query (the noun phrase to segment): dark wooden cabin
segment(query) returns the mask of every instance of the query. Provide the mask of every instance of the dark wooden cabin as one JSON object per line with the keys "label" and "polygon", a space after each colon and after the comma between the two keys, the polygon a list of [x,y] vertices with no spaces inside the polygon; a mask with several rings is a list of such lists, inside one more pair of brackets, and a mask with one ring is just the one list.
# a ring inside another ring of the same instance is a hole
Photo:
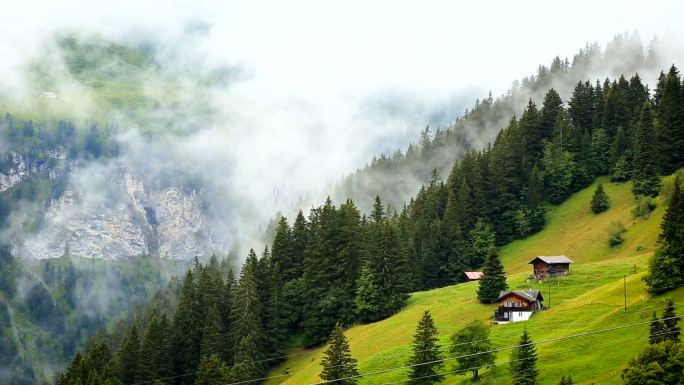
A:
{"label": "dark wooden cabin", "polygon": [[498,308],[495,312],[494,317],[495,321],[501,323],[523,321],[528,320],[533,313],[542,310],[543,306],[543,297],[540,291],[529,289],[531,290],[513,291],[502,291],[498,299]]}
{"label": "dark wooden cabin", "polygon": [[570,270],[570,264],[574,262],[565,256],[539,256],[528,263],[533,265],[533,276],[538,279],[540,278],[567,275]]}

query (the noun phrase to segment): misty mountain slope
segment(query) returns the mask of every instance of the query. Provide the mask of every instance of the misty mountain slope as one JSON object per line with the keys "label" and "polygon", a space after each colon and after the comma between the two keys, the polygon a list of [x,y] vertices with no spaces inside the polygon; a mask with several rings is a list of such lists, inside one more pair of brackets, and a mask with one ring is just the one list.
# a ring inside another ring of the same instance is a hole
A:
{"label": "misty mountain slope", "polygon": [[[648,219],[634,219],[631,211],[634,205],[630,183],[612,184],[602,178],[548,212],[548,226],[537,234],[502,247],[500,253],[512,291],[532,288],[542,291],[549,306],[548,284],[529,279],[531,266],[526,263],[539,254],[566,254],[574,260],[569,276],[552,281],[550,309],[534,315],[530,321],[493,326],[491,338],[495,349],[515,345],[525,326],[534,342],[627,324],[649,321],[652,310],[661,311],[665,306],[661,298],[649,296],[642,280],[649,257],[655,247],[666,202],[662,197],[658,199],[658,206]],[[430,310],[439,331],[439,341],[443,359],[454,355],[448,352],[449,336],[474,319],[489,320],[497,305],[482,305],[477,298],[477,281],[432,290],[413,293],[405,308],[393,316],[379,322],[353,326],[345,332],[350,344],[352,356],[358,360],[360,374],[406,366],[412,352],[410,346],[417,322],[425,310]],[[539,345],[539,384],[556,384],[561,375],[572,374],[573,380],[579,383],[596,383],[619,384],[621,368],[648,343],[648,324],[635,327],[594,336]],[[287,360],[270,371],[266,384],[311,384],[318,383],[324,346],[310,349],[297,348],[289,350]],[[497,353],[497,368],[481,372],[483,384],[510,384],[508,363],[510,351]],[[596,216],[589,209],[592,194],[599,182],[604,183],[612,202],[611,209]],[[402,369],[361,378],[358,384],[367,385],[407,381],[408,370]],[[610,221],[623,220],[628,225],[624,244],[612,248],[608,246]],[[470,383],[467,376],[448,374],[442,384]],[[623,312],[623,275],[627,275],[628,312]],[[684,288],[667,294],[679,304],[684,300]],[[453,371],[454,362],[446,361],[443,372]],[[632,273],[636,264],[637,274]],[[674,178],[668,177],[666,184]]]}
{"label": "misty mountain slope", "polygon": [[[116,123],[120,126],[134,126],[148,132],[186,131],[198,128],[187,125],[191,120],[207,122],[211,115],[211,105],[204,102],[211,87],[226,84],[220,72],[209,74],[200,70],[192,74],[177,75],[172,67],[159,65],[154,58],[154,45],[141,47],[123,42],[114,42],[95,35],[82,35],[74,33],[63,33],[43,42],[42,50],[25,64],[20,75],[19,84],[13,88],[4,90],[0,88],[0,109],[11,112],[18,117],[38,121],[49,119],[63,119],[104,124]],[[55,93],[54,97],[47,97],[40,94],[47,91]],[[185,117],[179,118],[182,110]]]}
{"label": "misty mountain slope", "polygon": [[480,99],[459,118],[445,126],[427,128],[421,132],[420,140],[403,151],[399,150],[392,154],[381,154],[366,165],[341,179],[334,189],[334,195],[339,201],[350,197],[364,210],[370,210],[375,195],[380,195],[394,210],[398,210],[410,200],[420,186],[427,183],[434,168],[443,176],[447,176],[455,161],[460,159],[469,149],[480,149],[493,142],[501,127],[505,127],[513,116],[520,117],[529,99],[539,105],[549,88],[554,88],[564,101],[568,101],[574,87],[579,81],[602,82],[607,78],[615,79],[625,74],[637,73],[653,91],[659,72],[668,67],[679,58],[684,56],[684,52],[671,52],[666,41],[653,40],[646,52],[639,35],[626,33],[617,36],[602,49],[597,43],[588,44],[575,55],[572,60],[555,58],[548,67],[540,65],[536,74],[525,78],[521,82],[515,81],[506,94],[496,97],[490,96]]}
{"label": "misty mountain slope", "polygon": [[156,291],[170,280],[171,276],[187,266],[186,262],[162,261],[149,257],[141,257],[131,260],[114,262],[79,259],[62,258],[31,262],[15,259],[4,250],[0,255],[0,383],[25,384],[49,383],[76,351],[80,350],[88,338],[104,327],[115,327],[115,323],[128,320],[135,306],[148,303]]}

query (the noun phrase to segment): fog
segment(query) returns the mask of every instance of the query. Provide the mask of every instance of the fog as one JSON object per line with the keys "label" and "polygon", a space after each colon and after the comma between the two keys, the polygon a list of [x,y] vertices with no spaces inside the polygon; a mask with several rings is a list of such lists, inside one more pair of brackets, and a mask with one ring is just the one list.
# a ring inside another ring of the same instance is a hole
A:
{"label": "fog", "polygon": [[[0,65],[1,89],[18,96],[37,93],[21,76],[28,62],[42,59],[55,36],[67,32],[86,38],[93,36],[146,50],[159,66],[162,79],[171,80],[188,96],[181,108],[155,95],[160,104],[155,113],[181,129],[150,139],[140,121],[125,118],[125,111],[108,111],[108,116],[125,127],[118,139],[122,154],[101,164],[84,165],[72,179],[80,182],[127,167],[153,182],[163,179],[202,187],[215,246],[223,252],[239,243],[243,248],[254,245],[266,222],[278,211],[291,216],[295,210],[321,202],[338,179],[367,163],[375,155],[390,154],[415,140],[423,126],[447,126],[478,98],[506,93],[514,80],[529,75],[556,56],[571,58],[586,43],[609,41],[617,33],[638,31],[647,45],[654,35],[681,37],[681,4],[673,1],[647,7],[637,2],[552,4],[541,0],[522,6],[508,2],[461,4],[449,2],[348,2],[330,5],[317,2],[279,2],[125,1],[113,3],[74,0],[65,2],[27,1],[4,6],[0,38],[3,61]],[[50,59],[58,76],[54,83],[72,99],[71,108],[86,120],[94,107],[88,92],[61,70],[59,57]],[[119,203],[95,183],[78,183],[87,202],[113,206]],[[475,143],[485,144],[509,117],[471,134]],[[139,83],[152,90],[159,78],[142,78]],[[215,73],[222,73],[220,82],[196,84]],[[592,79],[616,72],[604,66]],[[408,191],[421,180],[408,182]],[[520,93],[520,99],[539,96]]]}

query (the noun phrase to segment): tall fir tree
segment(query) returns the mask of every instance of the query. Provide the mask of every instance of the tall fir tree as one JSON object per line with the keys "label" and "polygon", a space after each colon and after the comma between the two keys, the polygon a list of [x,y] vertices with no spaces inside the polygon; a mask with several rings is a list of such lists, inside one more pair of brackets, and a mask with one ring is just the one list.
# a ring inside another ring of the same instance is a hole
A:
{"label": "tall fir tree", "polygon": [[658,150],[656,145],[653,128],[653,117],[650,102],[646,102],[643,106],[640,115],[635,136],[633,166],[633,191],[634,195],[639,195],[655,197],[659,194],[660,188],[660,180],[657,174],[657,164],[656,155]]}
{"label": "tall fir tree", "polygon": [[651,293],[658,294],[671,290],[684,280],[683,274],[684,264],[684,198],[681,193],[681,183],[678,175],[675,179],[671,198],[661,224],[661,233],[659,237],[659,241],[658,248],[649,261],[649,273],[644,279]]}
{"label": "tall fir tree", "polygon": [[514,348],[511,355],[510,366],[512,381],[514,385],[535,385],[538,374],[537,365],[537,357],[536,348],[529,336],[526,328],[522,335],[518,346]]}
{"label": "tall fir tree", "polygon": [[673,65],[666,75],[662,74],[656,88],[655,102],[656,102],[655,114],[658,122],[658,147],[652,156],[660,158],[660,167],[663,173],[668,174],[673,172],[684,165],[684,85],[681,80],[678,69]]}
{"label": "tall fir tree", "polygon": [[206,322],[205,322],[200,350],[200,357],[206,357],[215,355],[225,362],[229,359],[226,348],[230,342],[222,319],[218,308],[214,305],[209,309]]}
{"label": "tall fir tree", "polygon": [[228,374],[228,370],[216,354],[209,354],[202,357],[198,370],[197,376],[194,385],[223,385],[227,383],[229,379]]}
{"label": "tall fir tree", "polygon": [[147,381],[151,382],[158,379],[168,377],[172,375],[172,363],[170,347],[169,330],[168,322],[165,316],[159,317],[156,311],[153,311],[147,326],[141,346],[139,362],[140,362],[139,368],[138,381],[144,382]]}
{"label": "tall fir tree", "polygon": [[121,381],[126,384],[132,384],[136,382],[140,371],[140,340],[136,325],[134,325],[129,333],[124,340],[119,351],[118,359],[119,363],[119,368]]}
{"label": "tall fir tree", "polygon": [[664,339],[676,342],[680,342],[680,332],[681,330],[678,324],[681,318],[676,314],[673,300],[669,299],[666,307],[663,313],[662,319],[663,327]]}
{"label": "tall fir tree", "polygon": [[497,252],[495,248],[491,248],[484,265],[483,270],[483,276],[479,281],[479,285],[477,293],[479,300],[483,303],[495,303],[501,292],[507,289],[508,287],[503,266],[500,261]]}
{"label": "tall fir tree", "polygon": [[652,319],[649,325],[650,332],[649,333],[649,344],[653,345],[661,342],[665,340],[664,330],[664,326],[662,321],[658,318],[656,313],[654,310],[653,314]]}
{"label": "tall fir tree", "polygon": [[[188,270],[184,279],[180,294],[179,302],[174,316],[172,336],[172,350],[174,353],[174,370],[177,375],[195,372],[199,364],[200,354],[200,347],[202,339],[202,330],[204,321],[201,317],[202,312],[200,298],[195,281],[195,274],[192,270]],[[194,378],[191,374],[188,378],[183,378],[189,383],[194,382]]]}
{"label": "tall fir tree", "polygon": [[600,182],[595,191],[590,204],[592,212],[596,214],[606,211],[610,207],[609,198],[604,189],[602,184]]}
{"label": "tall fir tree", "polygon": [[443,367],[440,361],[441,356],[439,350],[438,340],[436,336],[438,332],[435,326],[434,321],[429,311],[425,311],[417,327],[412,346],[412,355],[409,363],[410,369],[409,380],[409,384],[414,385],[430,385],[442,381],[445,377],[437,372]]}
{"label": "tall fir tree", "polygon": [[321,362],[323,369],[321,373],[320,378],[325,381],[332,381],[337,384],[346,385],[355,385],[359,374],[356,364],[357,361],[351,356],[349,344],[340,325],[338,323],[333,330],[328,342],[328,347],[324,353]]}

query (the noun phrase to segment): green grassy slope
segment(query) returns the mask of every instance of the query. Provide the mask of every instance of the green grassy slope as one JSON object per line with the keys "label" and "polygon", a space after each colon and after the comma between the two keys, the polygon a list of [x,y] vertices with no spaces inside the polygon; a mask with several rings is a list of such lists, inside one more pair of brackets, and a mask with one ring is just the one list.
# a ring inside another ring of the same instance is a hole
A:
{"label": "green grassy slope", "polygon": [[[607,212],[595,216],[589,209],[589,202],[598,181],[592,186],[574,195],[566,202],[549,210],[547,226],[543,231],[529,238],[511,243],[500,250],[509,278],[509,285],[514,289],[536,288],[542,290],[548,304],[551,290],[551,309],[534,315],[529,322],[493,326],[491,338],[495,348],[504,348],[517,344],[523,328],[527,327],[535,342],[633,323],[648,322],[654,309],[661,310],[664,306],[662,298],[652,298],[647,294],[642,278],[645,273],[648,258],[654,251],[665,203],[659,198],[657,208],[647,220],[634,219],[630,211],[634,204],[630,184],[611,184],[603,178],[604,185],[613,205]],[[441,345],[446,346],[452,333],[474,319],[489,319],[496,305],[481,305],[476,298],[477,283],[467,283],[413,294],[404,309],[391,318],[372,324],[354,326],[346,332],[353,356],[358,359],[360,374],[406,365],[410,355],[410,345],[416,324],[424,310],[431,310],[440,333]],[[541,384],[556,384],[561,375],[571,374],[575,383],[601,383],[616,384],[620,382],[619,374],[629,359],[647,344],[649,325],[639,325],[593,335],[540,344],[538,348]],[[267,384],[311,384],[319,381],[322,348],[304,349],[290,350],[288,360],[272,370]],[[532,268],[526,263],[537,255],[551,255],[566,254],[576,262],[571,268],[572,275],[541,284],[528,278]],[[483,372],[481,384],[509,384],[508,362],[511,352],[506,350],[497,354],[497,368]],[[409,371],[404,369],[361,378],[359,384],[405,383]],[[613,248],[608,247],[608,228],[611,221],[622,221],[628,229],[623,245]],[[467,383],[469,377],[449,373],[442,384]],[[678,289],[667,295],[679,303],[684,302],[684,289]],[[624,310],[623,281],[624,275],[627,288],[627,311]],[[454,372],[454,363],[447,360],[443,372]],[[453,355],[445,348],[442,354],[445,358]]]}

